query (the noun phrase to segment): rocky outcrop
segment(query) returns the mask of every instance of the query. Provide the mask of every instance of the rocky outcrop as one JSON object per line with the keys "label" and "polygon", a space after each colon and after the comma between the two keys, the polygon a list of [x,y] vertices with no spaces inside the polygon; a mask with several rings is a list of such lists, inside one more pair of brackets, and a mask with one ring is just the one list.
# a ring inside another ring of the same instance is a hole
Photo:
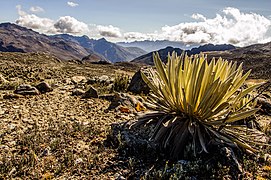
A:
{"label": "rocky outcrop", "polygon": [[143,80],[141,76],[141,71],[145,71],[143,69],[141,70],[136,72],[132,78],[127,90],[136,94],[142,94],[140,93],[148,94],[150,92],[150,88],[148,86]]}
{"label": "rocky outcrop", "polygon": [[36,87],[26,84],[21,84],[23,85],[18,86],[16,90],[14,92],[15,94],[26,95],[36,95],[40,94],[40,93]]}

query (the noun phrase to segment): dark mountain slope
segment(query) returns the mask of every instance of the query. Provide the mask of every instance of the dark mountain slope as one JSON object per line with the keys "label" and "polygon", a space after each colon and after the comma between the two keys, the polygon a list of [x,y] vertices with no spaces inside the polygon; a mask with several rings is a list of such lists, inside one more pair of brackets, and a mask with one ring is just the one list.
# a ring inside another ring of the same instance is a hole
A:
{"label": "dark mountain slope", "polygon": [[0,51],[7,52],[46,52],[54,55],[59,58],[63,60],[76,59],[80,59],[84,57],[89,54],[84,48],[77,43],[66,40],[62,38],[53,38],[49,36],[39,33],[27,28],[19,26],[15,24],[7,23],[2,23],[0,26]]}
{"label": "dark mountain slope", "polygon": [[[157,51],[161,49],[165,48],[169,46],[171,47],[183,49],[187,49],[186,45],[184,43],[180,42],[164,40],[151,41],[149,40],[143,40],[145,41],[141,41],[125,42],[119,42],[116,44],[120,45],[124,47],[137,47],[143,49],[148,52]],[[197,45],[192,45],[192,47],[195,47]]]}
{"label": "dark mountain slope", "polygon": [[[231,45],[221,45],[205,44],[207,45],[200,46],[197,48],[192,48],[191,50],[183,50],[179,48],[167,47],[163,49],[158,50],[157,52],[159,53],[160,57],[163,61],[166,61],[167,59],[168,54],[172,54],[173,51],[177,52],[178,56],[179,55],[184,51],[189,55],[196,54],[201,53],[199,52],[214,51],[222,51],[232,49],[236,48],[235,47]],[[141,63],[152,65],[153,65],[153,52],[150,53],[146,54],[137,58],[133,60],[132,61],[132,62]]]}

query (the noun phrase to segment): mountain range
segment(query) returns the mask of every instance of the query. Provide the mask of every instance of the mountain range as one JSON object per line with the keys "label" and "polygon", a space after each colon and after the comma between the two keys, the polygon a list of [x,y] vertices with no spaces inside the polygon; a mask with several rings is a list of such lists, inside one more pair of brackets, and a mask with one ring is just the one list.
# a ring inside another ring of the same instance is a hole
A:
{"label": "mountain range", "polygon": [[[5,52],[47,52],[54,55],[60,59],[65,60],[77,59],[81,60],[83,58],[84,60],[95,61],[103,60],[114,63],[114,62],[129,61],[137,57],[146,53],[144,50],[137,48],[130,47],[126,48],[113,43],[107,41],[103,38],[98,40],[90,39],[86,36],[79,37],[66,34],[54,35],[49,36],[44,34],[41,34],[30,29],[23,27],[10,23],[2,23],[0,26],[0,51]],[[88,59],[91,57],[96,57],[93,59]],[[89,58],[84,58],[86,56]]]}
{"label": "mountain range", "polygon": [[[91,39],[87,36],[74,36],[66,34],[50,35],[41,34],[30,29],[10,23],[2,23],[0,26],[0,52],[47,52],[62,60],[79,60],[83,62],[100,63],[112,63],[126,61],[131,61],[133,62],[153,65],[153,61],[152,57],[153,53],[157,51],[162,59],[166,61],[168,54],[176,51],[178,55],[185,51],[188,55],[197,54],[201,52],[205,52],[209,58],[216,57],[220,57],[230,60],[236,60],[244,63],[246,67],[253,67],[257,69],[259,65],[257,72],[261,72],[264,76],[265,72],[270,72],[265,68],[271,68],[271,42],[263,44],[256,44],[245,47],[235,47],[232,45],[226,44],[218,45],[208,44],[193,48],[190,50],[185,49],[183,44],[179,42],[166,41],[136,41],[132,43],[123,44],[127,46],[136,46],[138,47],[124,47],[120,45],[121,43],[112,43],[103,38],[97,40]],[[147,46],[140,46],[143,47],[162,47],[160,49],[147,53],[150,49],[146,48],[143,50],[138,46],[144,44]],[[166,44],[170,44],[171,42],[173,46],[163,46]]]}
{"label": "mountain range", "polygon": [[54,55],[60,59],[68,60],[69,59],[76,59],[81,58],[90,54],[83,47],[78,44],[73,42],[69,42],[63,39],[59,38],[52,38],[49,36],[39,33],[27,28],[19,26],[15,24],[7,23],[2,23],[0,26],[0,51],[7,52],[47,52]]}
{"label": "mountain range", "polygon": [[113,63],[117,62],[128,61],[129,61],[141,55],[146,54],[146,51],[136,47],[123,47],[114,43],[109,42],[104,38],[99,39],[97,40],[91,39],[87,36],[84,36],[78,37],[66,34],[62,34],[58,35],[50,36],[52,37],[61,38],[69,41],[75,42],[77,43],[86,49],[90,54],[93,51],[101,55]]}
{"label": "mountain range", "polygon": [[[174,51],[178,54],[176,55],[180,55],[184,52],[188,54],[186,55],[200,54],[198,53],[203,52],[222,51],[231,50],[235,49],[235,46],[228,44],[217,45],[209,44],[205,44],[207,45],[203,45],[196,48],[192,48],[191,50],[185,50],[178,48],[168,47],[161,49],[157,51],[159,54],[160,58],[165,62],[167,59],[168,54],[172,54],[173,50]],[[155,53],[156,51],[154,51],[136,58],[133,60],[131,62],[140,63],[152,65],[154,64],[153,59],[153,53]]]}
{"label": "mountain range", "polygon": [[126,47],[137,47],[143,49],[148,52],[157,51],[164,48],[169,46],[182,49],[186,49],[196,47],[200,45],[198,44],[192,44],[188,46],[182,42],[175,41],[161,40],[152,41],[148,40],[145,40],[143,41],[124,42],[119,42],[116,44]]}

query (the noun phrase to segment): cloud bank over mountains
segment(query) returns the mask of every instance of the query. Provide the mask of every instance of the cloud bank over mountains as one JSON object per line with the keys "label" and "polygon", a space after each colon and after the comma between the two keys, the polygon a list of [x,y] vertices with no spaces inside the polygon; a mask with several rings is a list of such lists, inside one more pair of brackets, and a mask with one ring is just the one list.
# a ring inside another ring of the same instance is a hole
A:
{"label": "cloud bank over mountains", "polygon": [[19,17],[16,21],[17,24],[30,28],[31,28],[43,33],[68,33],[76,35],[87,35],[94,38],[105,37],[118,41],[123,40],[129,41],[140,40],[161,40],[180,41],[187,44],[197,44],[212,43],[217,44],[228,43],[240,46],[245,46],[250,44],[267,42],[271,41],[271,19],[255,13],[246,13],[242,12],[238,9],[230,7],[225,8],[213,18],[208,18],[201,14],[196,13],[191,16],[194,22],[184,22],[176,25],[170,26],[165,25],[160,29],[150,33],[136,32],[126,32],[121,28],[110,25],[105,25],[87,24],[76,19],[70,16],[63,16],[56,20],[40,17],[34,13],[45,11],[39,7],[31,8],[29,13],[23,10],[21,6],[18,4],[17,9]]}
{"label": "cloud bank over mountains", "polygon": [[42,18],[34,14],[30,14],[22,10],[22,8],[19,4],[18,6],[16,6],[19,16],[19,17],[16,21],[17,24],[36,30],[43,33],[48,33],[52,34],[59,33],[68,33],[77,35],[77,34],[81,35],[82,34],[88,34],[89,29],[87,24],[84,23],[79,21],[73,17],[69,16],[65,16],[61,17],[57,20],[56,21],[48,18]]}

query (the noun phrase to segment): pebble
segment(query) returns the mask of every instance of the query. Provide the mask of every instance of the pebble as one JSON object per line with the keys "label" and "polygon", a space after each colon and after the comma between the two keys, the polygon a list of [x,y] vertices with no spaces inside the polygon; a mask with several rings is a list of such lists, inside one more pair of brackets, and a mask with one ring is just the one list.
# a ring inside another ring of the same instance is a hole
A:
{"label": "pebble", "polygon": [[81,158],[79,158],[75,160],[75,163],[76,165],[82,163],[83,161],[83,159]]}
{"label": "pebble", "polygon": [[11,130],[14,130],[16,127],[16,125],[12,124],[8,124],[8,128]]}
{"label": "pebble", "polygon": [[0,115],[6,114],[5,113],[5,111],[4,110],[0,110]]}

